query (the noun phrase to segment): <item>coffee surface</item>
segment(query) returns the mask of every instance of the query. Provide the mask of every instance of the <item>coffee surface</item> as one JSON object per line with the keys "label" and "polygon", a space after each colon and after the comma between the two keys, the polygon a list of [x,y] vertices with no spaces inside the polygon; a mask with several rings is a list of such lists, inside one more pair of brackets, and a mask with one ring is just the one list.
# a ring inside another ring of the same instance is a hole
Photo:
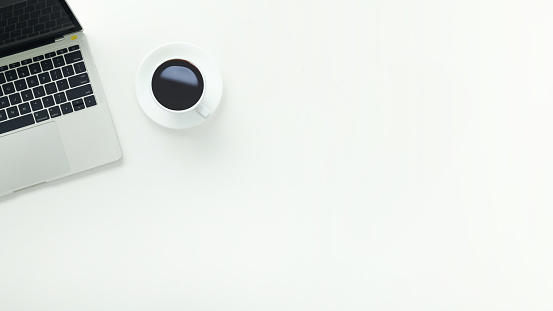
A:
{"label": "coffee surface", "polygon": [[204,88],[204,83],[203,78],[199,70],[194,65],[187,61],[180,59],[174,59],[165,62],[156,69],[152,78],[152,90],[155,97],[160,104],[166,108],[171,110],[180,111],[186,110],[194,106],[202,96]]}

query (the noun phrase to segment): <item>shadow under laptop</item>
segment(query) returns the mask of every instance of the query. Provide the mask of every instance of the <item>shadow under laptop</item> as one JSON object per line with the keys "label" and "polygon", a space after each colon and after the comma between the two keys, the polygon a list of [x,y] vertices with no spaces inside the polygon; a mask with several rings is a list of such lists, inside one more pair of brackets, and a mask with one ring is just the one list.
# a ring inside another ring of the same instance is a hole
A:
{"label": "shadow under laptop", "polygon": [[120,160],[97,167],[75,174],[62,178],[49,182],[45,182],[41,183],[28,187],[18,190],[10,194],[0,198],[0,206],[4,202],[14,199],[20,196],[36,190],[41,189],[48,187],[55,187],[77,179],[85,178],[90,175],[96,174],[122,166],[125,160],[123,156]]}

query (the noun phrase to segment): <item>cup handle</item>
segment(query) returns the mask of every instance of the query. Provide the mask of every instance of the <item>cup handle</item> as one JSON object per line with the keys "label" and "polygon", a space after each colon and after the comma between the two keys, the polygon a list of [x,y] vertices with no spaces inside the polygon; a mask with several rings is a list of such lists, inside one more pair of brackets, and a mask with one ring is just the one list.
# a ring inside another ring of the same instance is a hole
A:
{"label": "cup handle", "polygon": [[199,103],[194,109],[202,118],[206,119],[211,115],[211,111],[206,107],[203,104]]}

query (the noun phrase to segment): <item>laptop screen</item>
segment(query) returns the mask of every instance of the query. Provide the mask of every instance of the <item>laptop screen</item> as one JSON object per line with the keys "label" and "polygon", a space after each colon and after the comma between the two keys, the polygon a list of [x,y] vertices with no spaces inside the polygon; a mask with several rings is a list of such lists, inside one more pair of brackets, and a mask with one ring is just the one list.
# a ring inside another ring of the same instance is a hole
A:
{"label": "laptop screen", "polygon": [[57,38],[61,37],[66,34],[81,30],[82,29],[78,22],[64,0],[0,0],[0,56],[12,54],[28,49],[53,42]]}

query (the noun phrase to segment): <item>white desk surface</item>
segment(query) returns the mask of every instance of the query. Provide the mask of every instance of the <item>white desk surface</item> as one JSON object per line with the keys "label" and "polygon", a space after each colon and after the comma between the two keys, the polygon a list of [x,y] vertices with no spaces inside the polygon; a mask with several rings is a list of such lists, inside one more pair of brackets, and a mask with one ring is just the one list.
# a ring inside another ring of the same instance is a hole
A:
{"label": "white desk surface", "polygon": [[[70,0],[88,36],[122,146],[123,161],[0,199],[0,310],[80,311],[171,310],[489,310],[553,310],[553,195],[553,2],[532,0],[499,1],[317,0],[154,1]],[[213,54],[223,70],[225,89],[220,108],[205,125],[186,131],[167,130],[153,123],[141,112],[134,95],[134,76],[143,57],[160,45],[175,41],[193,42]]]}

